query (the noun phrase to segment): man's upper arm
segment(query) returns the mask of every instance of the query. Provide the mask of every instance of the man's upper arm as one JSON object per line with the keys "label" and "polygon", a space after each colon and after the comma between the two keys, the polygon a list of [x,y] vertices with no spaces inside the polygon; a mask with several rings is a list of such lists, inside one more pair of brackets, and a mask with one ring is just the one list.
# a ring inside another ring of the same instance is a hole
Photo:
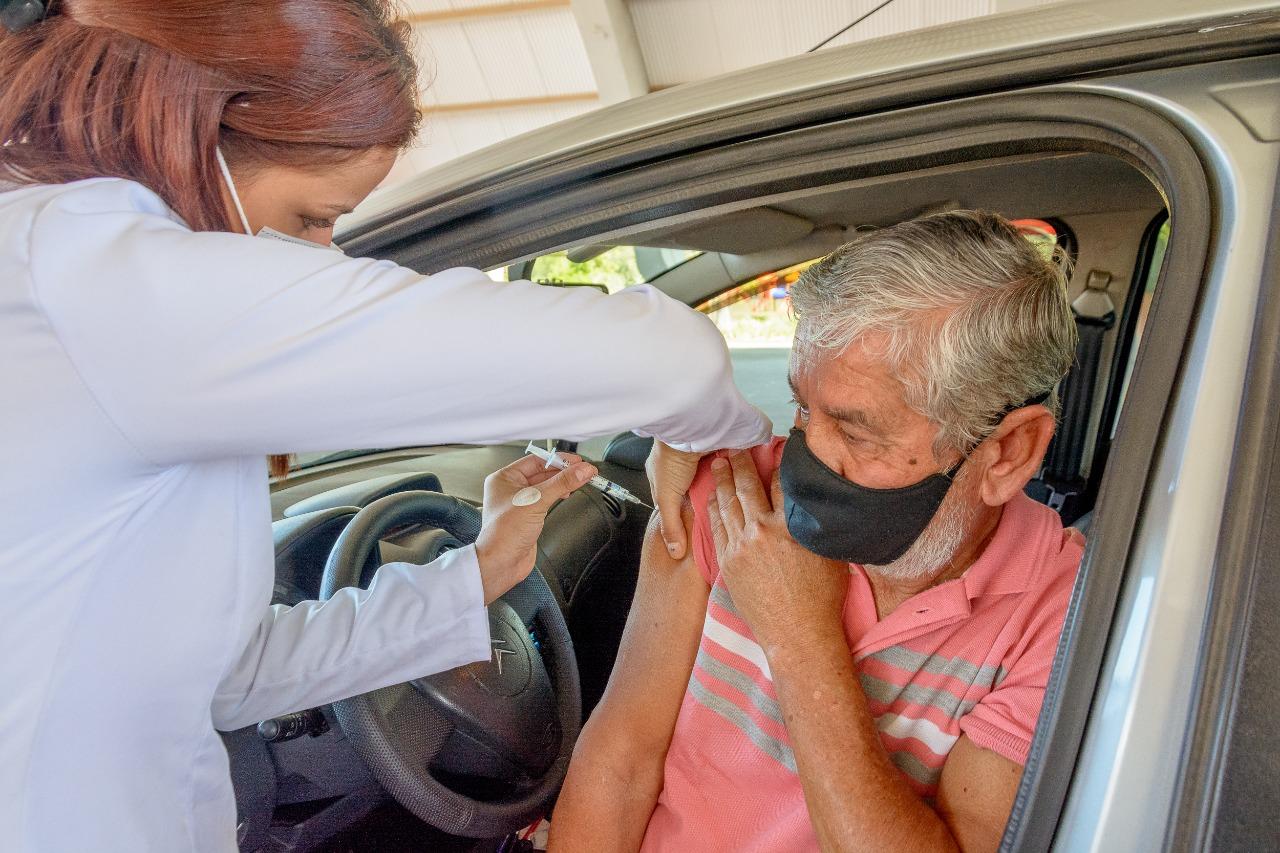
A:
{"label": "man's upper arm", "polygon": [[1081,552],[1082,540],[1068,532],[1062,549],[1022,628],[1022,638],[1005,659],[1006,672],[998,684],[960,722],[962,736],[953,747],[944,766],[937,798],[938,810],[964,851],[997,849],[1016,794],[1051,672]]}
{"label": "man's upper arm", "polygon": [[936,809],[964,853],[997,850],[1010,813],[1023,770],[1023,766],[990,750],[979,747],[965,735],[958,740],[948,755],[939,784]]}
{"label": "man's upper arm", "polygon": [[665,759],[699,642],[709,588],[691,555],[680,561],[670,559],[654,518],[645,536],[637,588],[614,669],[604,695],[581,733],[554,816],[549,849],[561,851],[633,851],[641,847],[648,821],[663,788]]}
{"label": "man's upper arm", "polygon": [[701,635],[709,589],[691,554],[678,561],[669,557],[654,518],[646,531],[636,592],[613,671],[603,697],[589,721],[590,728],[597,729],[613,743],[643,750],[648,755],[665,755],[693,665]]}

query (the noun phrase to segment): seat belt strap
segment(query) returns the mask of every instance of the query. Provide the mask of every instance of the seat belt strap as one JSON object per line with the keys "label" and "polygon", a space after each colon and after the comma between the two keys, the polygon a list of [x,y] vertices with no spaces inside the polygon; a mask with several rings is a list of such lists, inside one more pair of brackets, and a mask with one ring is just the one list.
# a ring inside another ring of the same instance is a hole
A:
{"label": "seat belt strap", "polygon": [[[1060,388],[1061,413],[1059,426],[1053,442],[1047,452],[1043,478],[1052,490],[1055,483],[1063,485],[1079,481],[1089,426],[1089,418],[1101,364],[1102,349],[1106,333],[1114,327],[1116,319],[1114,304],[1107,290],[1112,279],[1111,273],[1092,269],[1087,278],[1085,289],[1072,304],[1078,336],[1075,363]],[[1064,501],[1067,496],[1051,495],[1050,501]]]}

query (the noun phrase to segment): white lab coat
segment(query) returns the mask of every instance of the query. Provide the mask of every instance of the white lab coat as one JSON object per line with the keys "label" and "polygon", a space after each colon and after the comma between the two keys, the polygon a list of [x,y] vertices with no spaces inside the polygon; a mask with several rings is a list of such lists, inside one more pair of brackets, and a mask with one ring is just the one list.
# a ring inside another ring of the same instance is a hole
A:
{"label": "white lab coat", "polygon": [[634,427],[692,449],[751,445],[767,437],[770,425],[734,388],[725,346],[710,322],[647,286],[607,297],[592,290],[493,282],[476,270],[454,269],[426,278],[396,265],[240,235],[191,232],[155,194],[135,183],[108,179],[0,192],[0,701],[0,851],[234,851],[234,804],[225,751],[215,733],[488,657],[488,630],[473,549],[457,551],[426,567],[384,567],[370,592],[348,590],[326,603],[272,608],[273,560],[265,454],[554,436],[574,438]]}

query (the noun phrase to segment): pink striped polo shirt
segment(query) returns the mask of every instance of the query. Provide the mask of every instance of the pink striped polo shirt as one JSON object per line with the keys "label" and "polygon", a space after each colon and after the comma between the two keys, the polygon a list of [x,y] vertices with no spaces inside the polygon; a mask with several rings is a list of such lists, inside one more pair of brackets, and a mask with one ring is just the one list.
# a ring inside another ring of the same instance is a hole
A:
{"label": "pink striped polo shirt", "polygon": [[[1063,528],[1056,513],[1022,494],[1007,504],[989,545],[964,575],[912,596],[886,617],[879,620],[866,574],[852,565],[844,615],[847,640],[884,748],[906,781],[926,800],[935,796],[943,764],[959,736],[1024,765],[1084,544],[1079,532]],[[696,516],[693,547],[696,562],[711,587],[700,645],[665,763],[664,787],[649,823],[642,850],[682,853],[689,851],[818,851],[766,657],[737,610],[719,574],[705,506],[715,484],[705,461],[690,493]],[[766,484],[779,463],[785,439],[752,450],[758,471]]]}

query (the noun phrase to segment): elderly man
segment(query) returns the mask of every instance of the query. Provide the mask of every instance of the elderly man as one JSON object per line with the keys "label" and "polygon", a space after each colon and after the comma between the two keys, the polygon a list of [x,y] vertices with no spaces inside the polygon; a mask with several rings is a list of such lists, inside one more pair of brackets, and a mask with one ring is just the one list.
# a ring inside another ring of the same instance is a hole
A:
{"label": "elderly man", "polygon": [[652,527],[645,542],[636,597],[608,691],[584,729],[553,822],[551,850],[741,851],[996,850],[1022,773],[1082,549],[1082,538],[1022,492],[1039,467],[1055,427],[1053,388],[1072,362],[1075,332],[1059,264],[1046,259],[1008,222],[991,214],[961,211],[931,216],[865,234],[806,271],[791,294],[799,321],[790,371],[798,412],[790,438],[746,453],[704,461],[692,492],[692,554],[674,561]]}

